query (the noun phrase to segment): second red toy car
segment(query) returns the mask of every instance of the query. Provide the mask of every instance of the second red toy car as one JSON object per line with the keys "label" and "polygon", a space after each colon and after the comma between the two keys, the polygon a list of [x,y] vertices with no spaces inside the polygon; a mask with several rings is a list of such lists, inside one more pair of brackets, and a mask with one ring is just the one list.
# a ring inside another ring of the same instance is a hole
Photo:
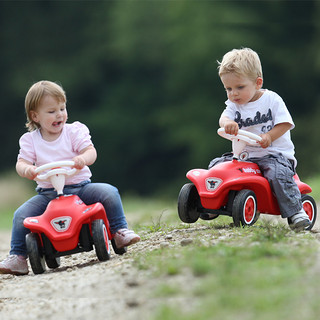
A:
{"label": "second red toy car", "polygon": [[[200,218],[207,220],[216,218],[220,215],[224,215],[232,217],[235,226],[249,226],[254,224],[258,219],[260,213],[275,215],[280,215],[279,207],[276,199],[266,178],[264,178],[257,164],[241,160],[241,152],[246,144],[255,145],[261,137],[240,129],[237,136],[225,134],[224,129],[220,128],[217,133],[228,139],[232,140],[234,160],[217,164],[208,170],[202,169],[194,169],[189,171],[186,176],[192,182],[186,184],[181,188],[178,199],[178,213],[181,220],[187,223],[194,223]],[[308,214],[311,224],[306,230],[311,230],[316,220],[317,212],[316,204],[313,198],[309,194],[312,190],[310,186],[300,181],[299,177],[295,174],[294,179],[300,189],[304,211]],[[291,223],[290,218],[288,218],[289,226]]]}

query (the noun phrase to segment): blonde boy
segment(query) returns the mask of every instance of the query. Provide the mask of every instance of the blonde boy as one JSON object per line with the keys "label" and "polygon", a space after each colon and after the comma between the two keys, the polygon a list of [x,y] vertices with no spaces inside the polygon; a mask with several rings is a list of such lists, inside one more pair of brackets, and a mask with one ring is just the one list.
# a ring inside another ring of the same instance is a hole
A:
{"label": "blonde boy", "polygon": [[290,131],[294,126],[292,118],[282,98],[276,93],[266,89],[262,89],[263,81],[262,67],[258,54],[249,48],[231,50],[225,54],[219,66],[219,75],[227,94],[226,107],[222,113],[218,124],[224,128],[227,133],[236,135],[239,129],[245,130],[261,136],[260,146],[247,146],[244,151],[248,160],[258,164],[264,176],[269,182],[271,187],[277,198],[282,218],[289,218],[292,227],[298,230],[303,230],[311,224],[309,218],[303,209],[299,190],[293,178],[297,162],[294,156],[294,146],[291,140]]}

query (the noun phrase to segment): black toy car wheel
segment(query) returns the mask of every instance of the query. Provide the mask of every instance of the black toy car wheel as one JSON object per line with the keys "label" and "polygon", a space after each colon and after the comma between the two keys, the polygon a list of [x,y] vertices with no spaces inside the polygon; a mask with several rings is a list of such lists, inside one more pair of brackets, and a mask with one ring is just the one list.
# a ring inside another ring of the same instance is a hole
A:
{"label": "black toy car wheel", "polygon": [[114,238],[113,240],[112,238],[111,242],[113,249],[116,254],[121,255],[125,254],[127,251],[127,247],[118,248],[116,245]]}
{"label": "black toy car wheel", "polygon": [[196,188],[194,184],[192,183],[188,183],[183,186],[180,191],[178,198],[178,211],[179,217],[183,222],[188,223],[192,223],[196,222],[199,218],[200,214],[197,209],[200,202],[200,198]]}
{"label": "black toy car wheel", "polygon": [[26,237],[26,241],[27,251],[31,267],[35,275],[36,274],[41,274],[46,270],[45,261],[41,248],[40,238],[39,238],[38,234],[34,233],[28,233]]}
{"label": "black toy car wheel", "polygon": [[101,261],[105,261],[110,259],[110,247],[108,233],[105,225],[103,220],[101,219],[97,219],[92,222],[92,236],[95,248],[96,254],[99,260]]}
{"label": "black toy car wheel", "polygon": [[60,265],[60,257],[52,257],[54,258],[45,257],[45,260],[48,267],[52,269],[58,268]]}
{"label": "black toy car wheel", "polygon": [[254,192],[250,190],[245,189],[240,191],[236,194],[234,199],[232,211],[232,215],[234,223],[236,227],[253,225],[257,220],[258,218],[256,197]]}

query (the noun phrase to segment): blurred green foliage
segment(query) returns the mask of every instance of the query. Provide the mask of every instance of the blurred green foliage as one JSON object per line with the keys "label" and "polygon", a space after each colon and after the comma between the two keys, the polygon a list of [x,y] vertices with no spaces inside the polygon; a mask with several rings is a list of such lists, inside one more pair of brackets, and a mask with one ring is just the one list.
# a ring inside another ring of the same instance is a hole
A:
{"label": "blurred green foliage", "polygon": [[0,8],[0,94],[2,98],[2,139],[5,143],[1,167],[3,171],[14,167],[18,150],[18,139],[25,131],[24,97],[29,87],[38,80],[47,79],[61,83],[67,92],[69,121],[80,120],[88,125],[98,152],[98,160],[92,167],[95,181],[105,181],[117,185],[121,192],[143,195],[176,195],[185,179],[186,170],[196,167],[206,167],[211,158],[218,156],[231,148],[229,142],[217,136],[218,120],[226,99],[225,93],[217,74],[217,60],[221,59],[224,53],[234,48],[250,47],[258,52],[262,61],[265,87],[278,93],[283,97],[296,123],[296,128],[292,133],[299,163],[298,170],[301,177],[309,176],[320,170],[318,166],[320,155],[318,145],[319,129],[319,91],[320,59],[319,52],[320,2],[314,1],[120,1],[0,1]]}

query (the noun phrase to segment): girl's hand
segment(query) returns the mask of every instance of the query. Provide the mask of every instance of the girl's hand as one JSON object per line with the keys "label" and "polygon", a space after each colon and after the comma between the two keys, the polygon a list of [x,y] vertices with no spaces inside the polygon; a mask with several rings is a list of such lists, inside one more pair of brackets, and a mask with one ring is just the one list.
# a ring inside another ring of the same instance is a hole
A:
{"label": "girl's hand", "polygon": [[270,146],[272,142],[272,140],[270,134],[266,133],[265,134],[261,134],[260,137],[263,139],[258,143],[260,144],[262,148],[266,148]]}
{"label": "girl's hand", "polygon": [[36,167],[32,165],[29,166],[27,166],[24,171],[24,177],[31,180],[35,180],[34,179],[37,175],[36,171],[35,173]]}
{"label": "girl's hand", "polygon": [[75,162],[74,167],[75,168],[81,170],[86,164],[86,162],[83,156],[79,155],[75,157],[71,160]]}

